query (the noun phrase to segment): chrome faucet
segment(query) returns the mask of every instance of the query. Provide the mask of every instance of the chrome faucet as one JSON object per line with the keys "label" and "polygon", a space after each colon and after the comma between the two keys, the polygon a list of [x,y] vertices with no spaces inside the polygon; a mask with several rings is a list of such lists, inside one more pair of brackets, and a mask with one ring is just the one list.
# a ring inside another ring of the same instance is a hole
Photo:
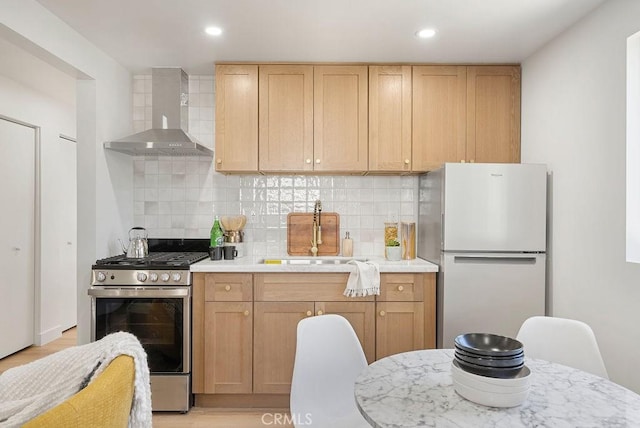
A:
{"label": "chrome faucet", "polygon": [[310,250],[313,256],[317,256],[318,250],[318,245],[322,244],[322,240],[321,217],[322,205],[320,200],[316,200],[314,208],[314,213],[312,231],[311,249]]}

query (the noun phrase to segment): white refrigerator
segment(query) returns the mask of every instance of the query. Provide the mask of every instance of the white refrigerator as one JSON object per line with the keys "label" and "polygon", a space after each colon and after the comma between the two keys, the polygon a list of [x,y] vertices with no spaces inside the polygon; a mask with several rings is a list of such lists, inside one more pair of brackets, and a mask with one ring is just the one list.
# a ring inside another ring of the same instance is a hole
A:
{"label": "white refrigerator", "polygon": [[480,332],[515,337],[523,321],[532,316],[545,314],[547,186],[547,165],[537,164],[485,164],[447,163],[442,168],[419,177],[418,256],[439,265],[437,280],[437,344],[439,348],[452,348],[457,334]]}

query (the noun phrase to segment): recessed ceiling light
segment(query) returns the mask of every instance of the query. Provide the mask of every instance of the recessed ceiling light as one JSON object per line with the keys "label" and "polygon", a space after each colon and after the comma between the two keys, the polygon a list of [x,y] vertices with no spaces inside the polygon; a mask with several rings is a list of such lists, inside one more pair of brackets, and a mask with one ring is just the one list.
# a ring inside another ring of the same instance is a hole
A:
{"label": "recessed ceiling light", "polygon": [[213,36],[218,36],[222,34],[222,29],[218,27],[213,27],[207,27],[205,30],[206,33]]}
{"label": "recessed ceiling light", "polygon": [[425,39],[428,38],[435,36],[437,30],[428,28],[427,29],[423,29],[418,31],[415,33],[417,37]]}

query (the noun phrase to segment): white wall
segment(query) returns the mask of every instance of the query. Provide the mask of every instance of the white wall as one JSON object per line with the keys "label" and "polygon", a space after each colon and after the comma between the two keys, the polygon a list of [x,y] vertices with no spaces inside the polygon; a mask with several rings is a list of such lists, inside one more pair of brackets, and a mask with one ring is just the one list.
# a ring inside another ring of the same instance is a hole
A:
{"label": "white wall", "polygon": [[[59,134],[74,136],[76,126],[75,79],[49,65],[12,44],[0,39],[0,55],[3,59],[3,66],[0,71],[0,114],[40,127],[40,158],[39,167],[40,185],[39,246],[35,249],[40,251],[36,283],[35,334],[34,343],[43,344],[59,336],[63,330],[76,324],[76,258],[75,249],[77,244],[76,233],[75,177],[68,174],[69,169],[75,172],[75,159],[68,159],[64,150],[69,148],[75,150],[74,143],[59,140]],[[69,201],[68,194],[72,192],[71,208],[73,212],[69,216],[64,212],[67,208],[63,201]],[[75,271],[71,273],[61,270],[65,267],[70,267]]]}
{"label": "white wall", "polygon": [[640,371],[636,368],[640,354],[640,310],[640,265],[625,262],[625,174],[626,38],[640,29],[640,2],[636,0],[610,0],[522,63],[522,162],[546,162],[552,174],[551,202],[549,283],[551,315],[585,320],[594,329],[611,379],[640,393]]}
{"label": "white wall", "polygon": [[103,142],[131,133],[131,76],[128,71],[89,42],[34,0],[0,0],[0,33],[20,42],[22,47],[61,69],[77,73],[77,82],[78,194],[78,335],[80,344],[89,342],[90,301],[87,295],[91,265],[96,259],[107,256],[116,237],[124,236],[133,219],[133,163],[131,157],[112,153],[106,154],[102,147]]}

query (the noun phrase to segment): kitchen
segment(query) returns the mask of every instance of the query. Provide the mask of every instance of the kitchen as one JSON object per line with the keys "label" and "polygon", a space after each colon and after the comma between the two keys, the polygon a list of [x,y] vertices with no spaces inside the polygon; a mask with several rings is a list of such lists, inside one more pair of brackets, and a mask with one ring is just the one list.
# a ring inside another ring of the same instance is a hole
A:
{"label": "kitchen", "polygon": [[[638,332],[632,327],[639,321],[634,303],[638,298],[637,279],[639,274],[637,265],[625,262],[625,173],[625,97],[626,38],[638,31],[636,22],[640,13],[639,6],[631,1],[609,0],[564,33],[522,60],[522,162],[546,163],[552,172],[549,253],[549,282],[550,310],[554,315],[585,320],[595,329],[612,380],[640,392],[640,378],[632,363],[638,354]],[[78,141],[95,141],[95,145],[78,145],[79,189],[78,258],[78,313],[80,337],[87,341],[89,312],[86,290],[89,279],[87,267],[99,258],[114,254],[118,238],[122,238],[141,212],[134,201],[136,174],[140,177],[142,165],[122,167],[125,158],[104,154],[102,142],[129,134],[132,112],[128,102],[136,84],[128,72],[92,46],[86,46],[59,20],[35,2],[7,2],[7,13],[3,11],[2,24],[31,43],[48,50],[93,78],[78,83]],[[339,182],[311,188],[320,192],[332,185],[346,194],[351,188],[369,189],[385,186],[391,195],[411,198],[410,193],[403,196],[402,189],[415,189],[411,177],[393,177],[390,182],[381,177],[333,177]],[[216,176],[204,191],[211,193],[211,200],[233,213],[240,205],[242,178],[235,176]],[[275,228],[250,238],[261,243],[263,252],[282,251],[282,230]],[[386,221],[387,213],[367,220],[369,230]],[[51,39],[76,45],[75,50],[66,50],[50,45]],[[413,216],[411,199],[395,201],[407,204],[407,211],[400,206],[400,216]],[[204,214],[197,228],[208,232],[210,218]],[[360,241],[376,252],[374,241],[361,236]],[[34,17],[44,20],[49,26],[32,26]],[[225,196],[213,194],[220,183],[225,187]],[[210,135],[205,122],[203,136]]]}

